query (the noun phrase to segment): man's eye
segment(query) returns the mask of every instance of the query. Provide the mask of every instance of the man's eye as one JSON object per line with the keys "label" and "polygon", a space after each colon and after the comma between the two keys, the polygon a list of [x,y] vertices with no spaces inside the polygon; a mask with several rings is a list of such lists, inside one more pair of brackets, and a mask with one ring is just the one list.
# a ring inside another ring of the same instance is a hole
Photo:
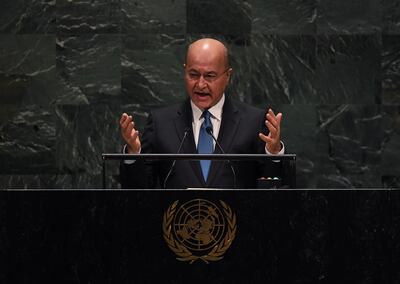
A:
{"label": "man's eye", "polygon": [[207,79],[210,80],[211,78],[211,80],[215,78],[217,76],[213,74],[207,74],[204,76],[207,81]]}
{"label": "man's eye", "polygon": [[189,76],[192,78],[198,78],[201,76],[199,74],[195,73],[189,73]]}

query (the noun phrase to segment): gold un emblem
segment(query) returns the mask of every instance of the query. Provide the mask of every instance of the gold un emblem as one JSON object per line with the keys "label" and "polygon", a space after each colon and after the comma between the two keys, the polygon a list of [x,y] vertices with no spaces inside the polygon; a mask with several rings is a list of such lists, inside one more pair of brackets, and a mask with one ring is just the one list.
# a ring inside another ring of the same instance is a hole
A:
{"label": "gold un emblem", "polygon": [[203,260],[207,264],[212,261],[216,261],[221,260],[235,238],[237,226],[236,225],[236,217],[229,206],[224,202],[220,200],[220,207],[210,201],[203,199],[193,199],[178,207],[179,200],[176,201],[165,211],[163,219],[163,236],[169,247],[177,256],[177,260],[188,262],[191,264],[199,259]]}

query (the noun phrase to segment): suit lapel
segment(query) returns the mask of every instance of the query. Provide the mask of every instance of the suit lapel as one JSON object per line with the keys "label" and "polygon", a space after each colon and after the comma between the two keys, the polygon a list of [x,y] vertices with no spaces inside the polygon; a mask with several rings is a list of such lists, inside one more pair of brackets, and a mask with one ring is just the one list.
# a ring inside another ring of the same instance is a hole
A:
{"label": "suit lapel", "polygon": [[[226,95],[225,100],[225,104],[224,102],[222,117],[220,130],[218,136],[218,141],[225,153],[230,153],[232,144],[238,128],[240,121],[240,117],[238,111],[230,99]],[[221,161],[223,162],[212,162],[209,175],[207,182],[208,185],[212,183],[218,175],[217,175],[220,169],[227,162]],[[222,153],[218,146],[216,144],[215,148],[214,153]]]}
{"label": "suit lapel", "polygon": [[[194,139],[192,123],[193,117],[192,111],[189,98],[182,104],[181,108],[177,111],[177,116],[174,121],[176,130],[178,136],[180,141],[182,141],[185,130],[189,128],[188,136],[187,136],[182,148],[181,153],[197,153],[197,151]],[[205,184],[202,174],[199,161],[189,161],[194,173],[204,188]]]}

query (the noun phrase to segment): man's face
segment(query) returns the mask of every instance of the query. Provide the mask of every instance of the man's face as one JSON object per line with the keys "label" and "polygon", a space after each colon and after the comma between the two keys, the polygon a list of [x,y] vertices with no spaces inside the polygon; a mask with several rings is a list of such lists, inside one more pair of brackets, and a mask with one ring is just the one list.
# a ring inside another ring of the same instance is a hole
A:
{"label": "man's face", "polygon": [[223,53],[220,50],[211,48],[199,49],[194,48],[188,51],[187,60],[185,67],[185,83],[187,92],[194,104],[201,109],[207,109],[215,105],[221,98],[229,81],[231,69],[227,68],[227,64]]}

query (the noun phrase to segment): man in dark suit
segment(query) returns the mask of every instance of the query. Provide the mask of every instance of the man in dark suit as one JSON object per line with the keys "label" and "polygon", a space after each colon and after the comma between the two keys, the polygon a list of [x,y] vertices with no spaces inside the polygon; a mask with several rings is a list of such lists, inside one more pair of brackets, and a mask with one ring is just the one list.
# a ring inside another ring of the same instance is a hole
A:
{"label": "man in dark suit", "polygon": [[[179,144],[183,143],[180,153],[221,153],[221,150],[212,138],[210,132],[215,136],[224,152],[229,153],[282,154],[284,150],[280,138],[280,125],[282,117],[281,113],[276,114],[270,109],[266,112],[245,104],[234,101],[224,93],[229,81],[232,71],[228,61],[228,52],[226,48],[221,42],[214,39],[207,38],[196,41],[189,46],[186,58],[185,71],[185,83],[188,99],[182,104],[151,111],[143,134],[140,138],[133,119],[124,112],[120,120],[121,134],[126,143],[125,152],[130,153],[178,153]],[[165,187],[172,188],[202,187],[233,188],[234,184],[232,165],[236,176],[236,188],[254,188],[258,177],[263,176],[263,168],[259,162],[237,162],[230,164],[226,162],[196,161],[176,161],[171,171],[172,162],[161,162],[123,161],[120,170],[122,187],[133,188]]]}

